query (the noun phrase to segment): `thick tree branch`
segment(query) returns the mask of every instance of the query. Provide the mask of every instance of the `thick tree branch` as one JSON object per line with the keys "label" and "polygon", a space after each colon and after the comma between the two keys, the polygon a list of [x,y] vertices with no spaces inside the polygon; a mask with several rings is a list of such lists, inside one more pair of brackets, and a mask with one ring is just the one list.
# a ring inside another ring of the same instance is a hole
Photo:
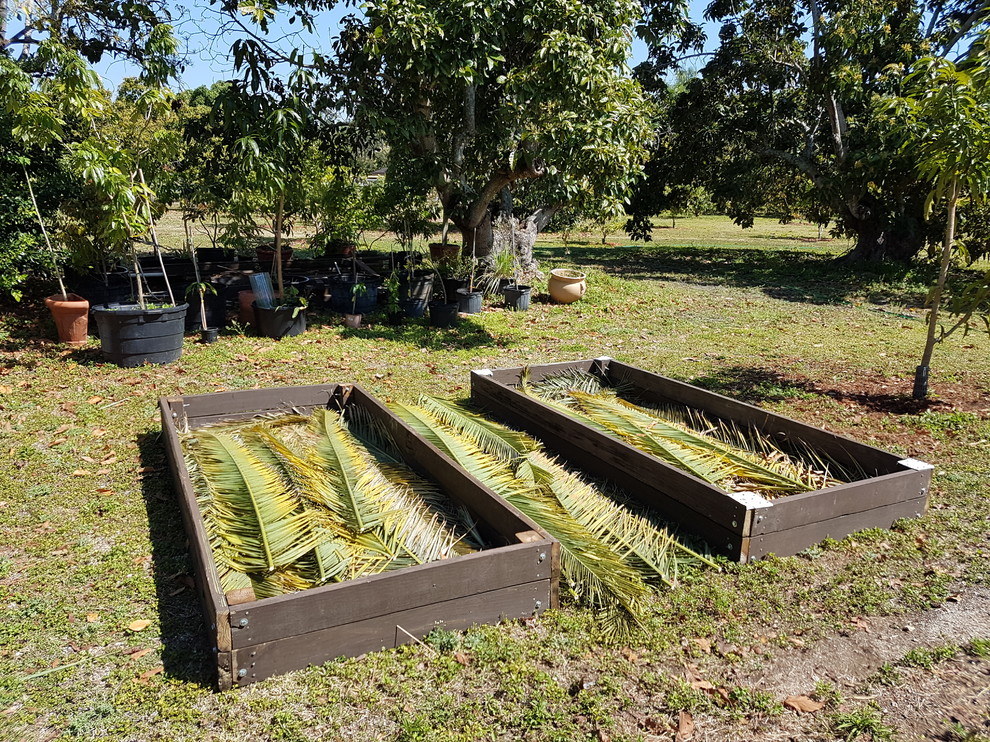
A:
{"label": "thick tree branch", "polygon": [[542,177],[546,171],[542,161],[535,161],[531,164],[527,164],[520,159],[519,166],[512,170],[504,170],[496,172],[489,180],[472,203],[465,218],[464,225],[468,228],[476,227],[488,212],[489,204],[499,195],[503,188],[518,180]]}
{"label": "thick tree branch", "polygon": [[817,188],[824,188],[828,182],[822,175],[813,161],[801,155],[797,155],[793,153],[774,149],[764,149],[759,154],[764,157],[775,159],[790,165],[808,177]]}

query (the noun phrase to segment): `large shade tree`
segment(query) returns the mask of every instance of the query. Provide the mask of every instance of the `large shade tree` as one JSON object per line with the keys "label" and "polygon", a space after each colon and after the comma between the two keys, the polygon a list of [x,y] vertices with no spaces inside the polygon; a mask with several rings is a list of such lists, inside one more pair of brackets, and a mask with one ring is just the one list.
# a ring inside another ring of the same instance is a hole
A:
{"label": "large shade tree", "polygon": [[[856,240],[848,259],[910,259],[926,244],[923,208],[928,189],[919,182],[912,153],[897,146],[888,127],[878,126],[872,100],[895,93],[900,71],[927,54],[967,56],[977,31],[990,15],[984,0],[933,1],[905,0],[714,0],[705,16],[722,24],[718,46],[686,93],[678,98],[669,113],[674,139],[664,142],[673,156],[692,165],[679,178],[707,185],[718,205],[745,226],[756,214],[789,210],[786,194],[800,193],[803,210],[831,211],[840,231]],[[795,189],[795,177],[807,185]]]}
{"label": "large shade tree", "polygon": [[389,177],[407,178],[415,191],[435,190],[447,218],[460,228],[467,248],[473,244],[481,256],[492,246],[492,214],[497,210],[511,213],[513,202],[519,242],[524,250],[558,210],[568,203],[583,203],[596,212],[618,208],[641,167],[650,133],[647,102],[626,68],[631,32],[640,6],[631,0],[482,0],[470,4],[457,0],[384,0],[365,4],[364,15],[349,18],[338,47],[348,109],[357,124],[382,133],[390,148]]}

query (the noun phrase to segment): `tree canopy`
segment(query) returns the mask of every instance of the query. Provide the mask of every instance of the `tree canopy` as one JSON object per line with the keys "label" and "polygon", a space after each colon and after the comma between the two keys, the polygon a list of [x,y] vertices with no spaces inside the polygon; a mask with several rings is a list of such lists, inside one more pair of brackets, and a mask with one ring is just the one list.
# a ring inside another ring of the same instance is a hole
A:
{"label": "tree canopy", "polygon": [[[663,174],[671,181],[706,185],[719,207],[745,226],[759,212],[790,214],[827,210],[836,221],[840,233],[857,238],[851,259],[909,259],[925,244],[923,208],[927,190],[918,180],[913,153],[900,149],[874,113],[874,100],[896,94],[903,71],[926,54],[969,56],[977,30],[990,14],[981,0],[927,3],[922,0],[871,0],[867,2],[806,0],[716,0],[707,8],[706,17],[722,24],[717,47],[695,80],[668,107],[669,136],[662,142],[684,166]],[[642,188],[656,192],[656,183],[646,182]]]}

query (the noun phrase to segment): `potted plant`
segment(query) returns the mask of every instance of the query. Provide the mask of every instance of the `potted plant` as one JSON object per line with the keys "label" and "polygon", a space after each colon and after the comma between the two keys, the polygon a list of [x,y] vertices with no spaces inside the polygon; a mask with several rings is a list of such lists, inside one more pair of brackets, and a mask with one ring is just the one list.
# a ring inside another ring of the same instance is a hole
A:
{"label": "potted plant", "polygon": [[[107,216],[109,224],[107,231],[112,234],[117,233],[129,245],[137,284],[137,301],[130,304],[110,304],[93,307],[93,315],[98,327],[103,355],[106,359],[123,367],[134,367],[145,363],[158,364],[170,363],[181,357],[188,303],[177,304],[173,294],[159,244],[151,204],[153,193],[146,185],[142,169],[138,166],[129,183],[111,173],[102,179],[101,186],[112,194]],[[141,265],[134,244],[135,238],[145,233],[150,235],[155,255],[161,267],[169,302],[148,301],[144,291]],[[134,200],[129,202],[126,197],[129,190]]]}
{"label": "potted plant", "polygon": [[67,292],[55,249],[51,243],[44,221],[35,197],[30,177],[25,167],[24,171],[32,204],[52,260],[52,267],[57,279],[60,292],[45,299],[45,303],[52,315],[55,322],[59,341],[72,346],[84,346],[88,339],[88,324],[89,302],[81,296]]}
{"label": "potted plant", "polygon": [[[458,302],[448,295],[442,280],[435,280],[433,285],[439,288],[439,294],[434,296],[429,303],[429,325],[436,327],[453,327],[457,322],[459,309]],[[428,265],[432,266],[432,261],[428,261]]]}
{"label": "potted plant", "polygon": [[296,287],[290,285],[277,294],[272,291],[271,279],[266,273],[251,275],[251,284],[256,298],[252,305],[255,318],[255,326],[260,336],[276,339],[300,335],[306,331],[306,313],[307,302]]}
{"label": "potted plant", "polygon": [[456,293],[460,312],[468,314],[477,314],[481,312],[482,307],[483,293],[475,287],[474,282],[476,266],[477,265],[475,243],[474,235],[472,235],[472,246],[470,262],[470,268],[468,274],[468,285],[464,288],[457,289]]}
{"label": "potted plant", "polygon": [[511,259],[513,275],[512,283],[503,287],[502,291],[506,306],[513,311],[528,311],[531,295],[531,287],[528,285],[521,285],[519,281],[519,265],[517,257],[514,251],[511,255]]}
{"label": "potted plant", "polygon": [[362,314],[357,312],[357,308],[358,298],[367,294],[367,286],[363,283],[354,283],[351,288],[352,301],[351,312],[345,314],[345,324],[348,328],[357,329],[361,326]]}

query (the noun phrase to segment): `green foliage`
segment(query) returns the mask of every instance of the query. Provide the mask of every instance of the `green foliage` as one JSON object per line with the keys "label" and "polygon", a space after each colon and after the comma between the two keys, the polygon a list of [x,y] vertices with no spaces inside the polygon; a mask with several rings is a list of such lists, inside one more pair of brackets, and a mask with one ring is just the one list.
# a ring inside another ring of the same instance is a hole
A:
{"label": "green foliage", "polygon": [[883,723],[881,715],[875,705],[865,705],[851,711],[835,713],[831,718],[832,729],[845,740],[849,742],[862,738],[866,735],[870,735],[869,739],[878,742],[890,739],[894,731]]}
{"label": "green foliage", "polygon": [[648,215],[658,210],[649,195],[663,193],[672,185],[706,185],[718,207],[746,227],[758,213],[788,219],[799,213],[820,224],[835,218],[837,233],[857,238],[856,257],[910,259],[924,246],[923,206],[927,190],[915,178],[916,155],[900,148],[898,139],[874,109],[874,101],[896,94],[901,72],[924,55],[936,54],[966,55],[981,44],[973,31],[987,15],[981,4],[967,0],[945,4],[930,12],[925,3],[878,0],[865,4],[846,1],[825,5],[801,1],[749,0],[740,3],[716,2],[708,9],[707,19],[721,24],[718,46],[696,78],[679,91],[668,92],[655,67],[668,50],[653,40],[654,62],[639,72],[662,105],[663,114],[656,127],[660,134],[649,179],[642,186],[641,204],[634,199],[634,214]]}
{"label": "green foliage", "polygon": [[907,652],[898,664],[905,667],[910,667],[926,669],[931,669],[936,665],[953,658],[958,652],[960,648],[956,645],[945,645],[945,646],[929,648],[916,648]]}
{"label": "green foliage", "polygon": [[630,30],[639,8],[632,2],[575,4],[556,0],[520,5],[502,0],[487,0],[467,6],[450,0],[426,6],[405,0],[370,5],[362,19],[351,18],[341,38],[342,60],[349,79],[346,101],[358,124],[381,130],[389,146],[389,179],[400,180],[414,195],[435,189],[447,215],[465,230],[478,226],[503,188],[512,186],[515,197],[532,210],[577,201],[598,211],[619,209],[629,184],[642,164],[649,134],[645,102],[637,86],[625,74]]}

